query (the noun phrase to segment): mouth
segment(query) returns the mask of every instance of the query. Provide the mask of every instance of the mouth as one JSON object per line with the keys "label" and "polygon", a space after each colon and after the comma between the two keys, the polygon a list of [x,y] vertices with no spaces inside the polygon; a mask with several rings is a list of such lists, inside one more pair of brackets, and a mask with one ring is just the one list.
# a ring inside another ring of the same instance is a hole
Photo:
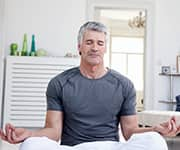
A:
{"label": "mouth", "polygon": [[99,55],[97,54],[90,53],[92,54],[88,54],[88,56],[95,58],[95,57],[99,57]]}

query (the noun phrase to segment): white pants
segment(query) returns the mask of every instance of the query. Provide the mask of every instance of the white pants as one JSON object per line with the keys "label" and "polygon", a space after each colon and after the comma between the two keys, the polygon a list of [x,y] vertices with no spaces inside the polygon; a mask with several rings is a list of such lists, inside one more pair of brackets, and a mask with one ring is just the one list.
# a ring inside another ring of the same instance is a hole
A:
{"label": "white pants", "polygon": [[59,145],[59,143],[49,139],[46,137],[33,137],[29,138],[22,143],[20,147],[20,150],[168,150],[167,145],[163,137],[159,134],[155,132],[147,132],[145,133],[135,134],[126,142],[125,143],[112,141],[103,141],[89,142],[80,144],[73,146],[71,146]]}

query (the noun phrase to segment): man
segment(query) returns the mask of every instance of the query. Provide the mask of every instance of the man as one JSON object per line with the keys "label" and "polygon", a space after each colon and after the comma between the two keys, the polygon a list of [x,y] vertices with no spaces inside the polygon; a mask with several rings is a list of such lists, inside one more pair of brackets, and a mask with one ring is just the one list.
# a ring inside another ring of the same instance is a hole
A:
{"label": "man", "polygon": [[[18,143],[23,142],[20,149],[23,150],[41,150],[55,149],[59,150],[70,149],[91,149],[95,150],[102,149],[137,150],[166,150],[167,146],[161,135],[166,136],[174,136],[180,132],[180,125],[177,125],[174,116],[169,121],[153,127],[147,128],[139,128],[135,108],[135,90],[133,85],[130,80],[113,70],[109,69],[104,66],[103,58],[106,51],[107,36],[107,29],[103,24],[96,22],[86,22],[80,29],[78,37],[78,48],[81,59],[80,66],[66,71],[58,75],[51,80],[48,86],[46,94],[47,96],[47,111],[45,127],[43,129],[36,131],[32,131],[22,128],[15,128],[12,124],[7,124],[4,132],[0,129],[0,135],[2,139],[7,141],[10,143]],[[119,132],[118,127],[120,123],[122,133],[127,142],[123,143],[119,142]],[[61,145],[56,143],[60,140],[61,140]]]}

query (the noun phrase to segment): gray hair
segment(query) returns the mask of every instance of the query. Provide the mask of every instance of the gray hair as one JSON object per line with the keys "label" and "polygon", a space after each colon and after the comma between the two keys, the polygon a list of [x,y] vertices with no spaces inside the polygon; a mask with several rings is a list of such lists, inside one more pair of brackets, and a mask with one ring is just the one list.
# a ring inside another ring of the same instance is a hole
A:
{"label": "gray hair", "polygon": [[99,22],[91,21],[89,21],[87,22],[81,26],[78,34],[78,44],[81,44],[82,42],[84,33],[88,30],[96,31],[99,32],[103,32],[105,35],[106,42],[107,42],[108,36],[108,32],[107,27],[103,24]]}

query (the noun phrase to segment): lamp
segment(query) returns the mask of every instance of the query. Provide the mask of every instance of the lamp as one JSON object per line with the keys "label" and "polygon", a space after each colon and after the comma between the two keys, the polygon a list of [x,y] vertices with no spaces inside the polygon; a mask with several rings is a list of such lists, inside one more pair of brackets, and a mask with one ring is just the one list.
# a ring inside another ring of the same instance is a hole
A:
{"label": "lamp", "polygon": [[146,19],[145,21],[145,16],[142,15],[144,14],[140,11],[138,16],[134,17],[133,18],[129,20],[128,25],[132,28],[144,28],[145,27],[145,23]]}

